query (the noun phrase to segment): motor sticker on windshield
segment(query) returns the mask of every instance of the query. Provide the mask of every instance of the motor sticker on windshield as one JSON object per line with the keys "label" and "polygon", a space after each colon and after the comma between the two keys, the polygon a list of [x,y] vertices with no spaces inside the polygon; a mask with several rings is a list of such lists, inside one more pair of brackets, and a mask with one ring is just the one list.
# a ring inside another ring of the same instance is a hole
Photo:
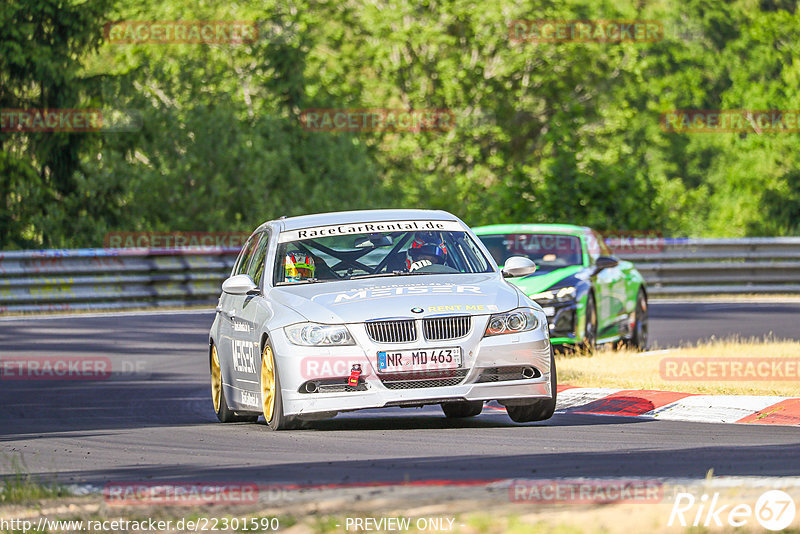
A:
{"label": "motor sticker on windshield", "polygon": [[282,243],[327,237],[368,233],[407,231],[461,231],[465,230],[458,221],[420,221],[399,221],[377,222],[312,227],[303,229],[282,232],[279,236],[278,242]]}
{"label": "motor sticker on windshield", "polygon": [[459,295],[463,296],[480,295],[484,295],[480,286],[462,285],[454,285],[450,286],[401,286],[385,288],[359,289],[335,294],[333,305],[344,304],[350,302],[356,302],[407,295]]}

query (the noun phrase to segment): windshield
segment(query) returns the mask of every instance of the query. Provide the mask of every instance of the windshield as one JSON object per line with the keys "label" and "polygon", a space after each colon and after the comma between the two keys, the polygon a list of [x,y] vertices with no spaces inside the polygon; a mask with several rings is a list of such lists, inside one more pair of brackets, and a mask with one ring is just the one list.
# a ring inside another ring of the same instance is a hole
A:
{"label": "windshield", "polygon": [[483,235],[479,237],[487,248],[497,263],[502,266],[510,256],[526,256],[535,262],[537,266],[537,272],[546,272],[569,266],[583,265],[580,238],[572,235],[556,234],[527,233],[520,234]]}
{"label": "windshield", "polygon": [[[430,231],[409,230],[330,234],[351,228],[388,227],[407,228],[402,224],[413,224],[414,228],[429,228],[428,223],[413,222],[407,223],[384,223],[330,227],[335,230],[319,232],[303,230],[281,233],[274,268],[274,285],[355,279],[367,277],[439,274],[455,274],[492,272],[493,268],[467,232],[449,228],[461,228],[458,223],[438,224],[445,230]],[[321,235],[324,237],[307,237]]]}

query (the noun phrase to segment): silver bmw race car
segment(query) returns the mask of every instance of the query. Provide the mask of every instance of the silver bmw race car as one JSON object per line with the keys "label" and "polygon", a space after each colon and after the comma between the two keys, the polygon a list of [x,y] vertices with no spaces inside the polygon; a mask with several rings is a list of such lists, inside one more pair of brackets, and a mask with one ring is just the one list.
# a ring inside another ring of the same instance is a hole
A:
{"label": "silver bmw race car", "polygon": [[300,422],[333,416],[342,411],[399,406],[405,408],[439,403],[447,417],[478,416],[485,401],[494,400],[505,406],[511,419],[519,423],[551,418],[556,403],[556,375],[547,319],[541,307],[504,279],[532,274],[537,266],[527,257],[508,258],[501,273],[490,254],[464,223],[448,212],[420,210],[376,210],[333,213],[285,218],[264,223],[249,237],[224,284],[210,332],[209,351],[213,405],[220,422],[255,421],[262,414],[271,430],[297,427]]}

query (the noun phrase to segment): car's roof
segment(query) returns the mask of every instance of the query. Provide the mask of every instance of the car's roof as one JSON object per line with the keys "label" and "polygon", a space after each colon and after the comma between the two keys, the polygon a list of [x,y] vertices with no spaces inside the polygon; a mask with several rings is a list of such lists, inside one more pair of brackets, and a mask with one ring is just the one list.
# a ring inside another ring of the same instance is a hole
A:
{"label": "car's roof", "polygon": [[365,210],[334,212],[289,217],[275,221],[280,224],[282,232],[306,228],[339,224],[412,220],[460,221],[457,217],[447,212],[439,210],[399,209],[383,209],[379,210]]}
{"label": "car's roof", "polygon": [[576,235],[582,235],[591,230],[589,227],[565,224],[499,224],[493,225],[474,227],[473,230],[478,235],[511,233],[554,233]]}

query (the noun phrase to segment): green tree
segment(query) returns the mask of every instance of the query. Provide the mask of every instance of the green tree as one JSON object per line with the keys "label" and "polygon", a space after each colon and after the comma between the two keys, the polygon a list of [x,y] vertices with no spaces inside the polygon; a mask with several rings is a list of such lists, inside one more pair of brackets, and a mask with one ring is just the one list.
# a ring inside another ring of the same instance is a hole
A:
{"label": "green tree", "polygon": [[[42,109],[90,107],[100,103],[97,99],[98,79],[93,76],[82,76],[82,62],[100,43],[101,27],[108,4],[106,0],[87,2],[56,0],[22,0],[15,2],[3,2],[0,8],[0,109]],[[3,177],[0,181],[0,205],[3,211],[0,221],[0,248],[28,246],[49,246],[58,242],[57,236],[73,232],[75,213],[61,211],[62,203],[75,194],[78,188],[76,176],[81,167],[81,155],[91,141],[84,133],[6,133],[0,134]]]}

